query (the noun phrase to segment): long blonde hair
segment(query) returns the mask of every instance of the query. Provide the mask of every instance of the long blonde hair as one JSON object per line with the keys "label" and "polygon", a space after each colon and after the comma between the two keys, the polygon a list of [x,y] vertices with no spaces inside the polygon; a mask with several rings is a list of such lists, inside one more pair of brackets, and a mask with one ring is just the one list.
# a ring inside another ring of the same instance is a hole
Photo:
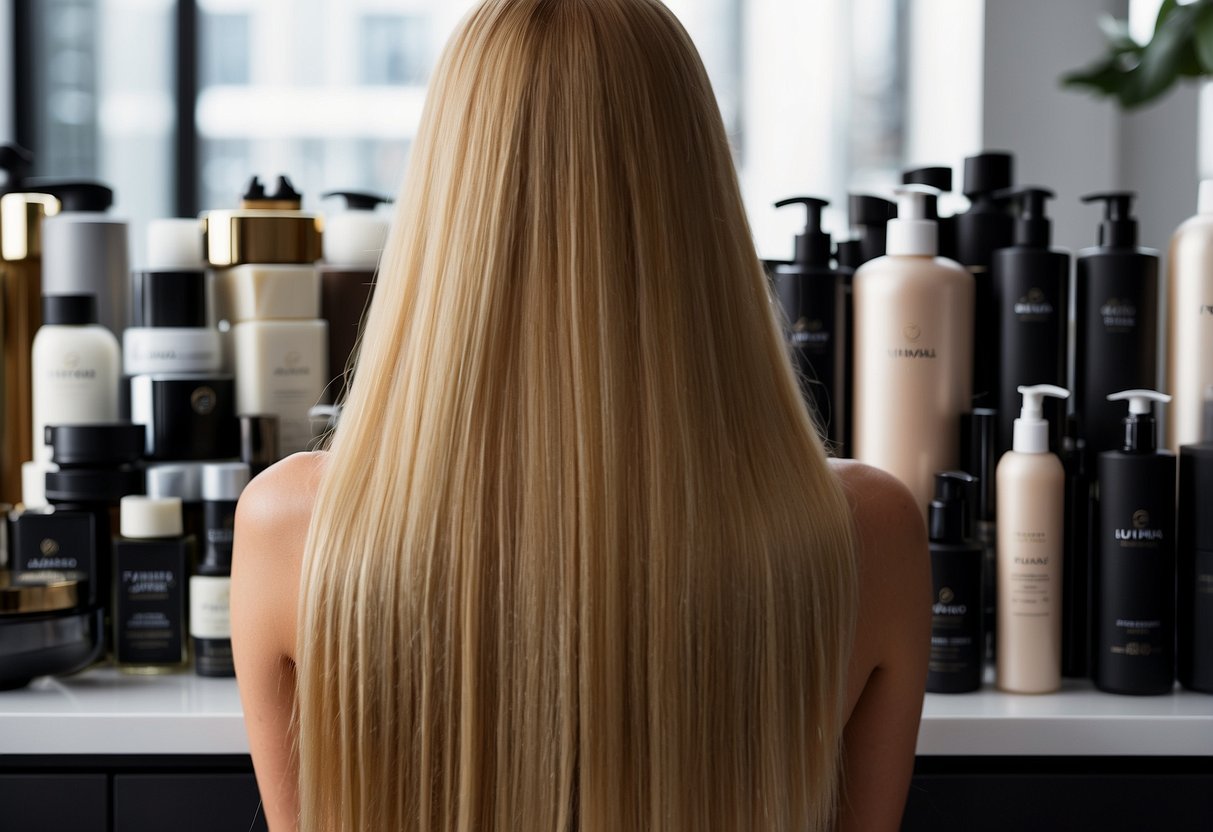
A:
{"label": "long blonde hair", "polygon": [[656,0],[487,0],[468,16],[447,46],[434,79],[371,309],[345,414],[335,434],[309,533],[300,605],[297,719],[303,830],[798,830],[828,827],[836,806],[846,667],[857,599],[848,506],[799,397],[750,236],[722,122],[699,56],[674,16]]}

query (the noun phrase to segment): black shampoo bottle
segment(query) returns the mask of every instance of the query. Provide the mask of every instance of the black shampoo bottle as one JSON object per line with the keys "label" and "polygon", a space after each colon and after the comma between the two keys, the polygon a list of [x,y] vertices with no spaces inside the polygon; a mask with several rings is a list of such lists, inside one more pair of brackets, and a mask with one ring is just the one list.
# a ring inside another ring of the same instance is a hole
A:
{"label": "black shampoo bottle", "polygon": [[971,528],[971,492],[977,483],[976,478],[964,472],[951,471],[937,474],[935,478],[935,494],[929,509],[930,549],[932,580],[932,628],[927,690],[936,693],[964,693],[980,688],[985,647],[982,635],[982,579],[983,553],[981,545],[973,539]]}

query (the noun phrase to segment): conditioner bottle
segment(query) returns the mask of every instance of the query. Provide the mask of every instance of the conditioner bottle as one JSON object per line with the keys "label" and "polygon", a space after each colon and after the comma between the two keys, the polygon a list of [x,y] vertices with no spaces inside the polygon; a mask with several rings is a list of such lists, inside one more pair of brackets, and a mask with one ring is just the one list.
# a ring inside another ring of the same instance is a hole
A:
{"label": "conditioner bottle", "polygon": [[1068,391],[1048,384],[1019,388],[1024,400],[1020,418],[1014,421],[1013,449],[1001,457],[997,470],[998,547],[996,665],[997,686],[1002,690],[1015,693],[1049,693],[1060,688],[1062,657],[1062,563],[1063,555],[1065,474],[1060,460],[1049,451],[1049,427],[1042,410],[1045,397],[1067,398]]}
{"label": "conditioner bottle", "polygon": [[970,506],[976,478],[960,470],[938,473],[935,478],[935,494],[929,508],[929,522],[932,587],[932,628],[927,690],[936,693],[961,693],[977,690],[981,684],[985,647],[982,632],[982,611],[981,606],[983,555],[981,545],[973,538]]}
{"label": "conditioner bottle", "polygon": [[960,416],[970,409],[974,289],[972,276],[957,263],[936,256],[936,226],[924,214],[935,189],[912,185],[899,188],[899,217],[888,224],[887,255],[865,263],[854,277],[855,359],[854,458],[892,473],[910,488],[925,518],[932,497],[935,472],[955,469],[958,465]]}
{"label": "conditioner bottle", "polygon": [[1122,450],[1103,452],[1099,458],[1099,547],[1096,565],[1094,682],[1102,690],[1114,693],[1144,695],[1170,692],[1174,682],[1175,598],[1176,569],[1175,552],[1175,515],[1176,459],[1171,453],[1158,451],[1152,404],[1169,401],[1169,396],[1149,390],[1128,390],[1108,396],[1109,401],[1129,403],[1129,416],[1123,420]]}
{"label": "conditioner bottle", "polygon": [[1168,388],[1174,398],[1168,410],[1166,446],[1174,452],[1182,445],[1200,442],[1205,390],[1213,383],[1213,179],[1201,182],[1197,215],[1183,223],[1172,238],[1168,266],[1168,311],[1167,342]]}

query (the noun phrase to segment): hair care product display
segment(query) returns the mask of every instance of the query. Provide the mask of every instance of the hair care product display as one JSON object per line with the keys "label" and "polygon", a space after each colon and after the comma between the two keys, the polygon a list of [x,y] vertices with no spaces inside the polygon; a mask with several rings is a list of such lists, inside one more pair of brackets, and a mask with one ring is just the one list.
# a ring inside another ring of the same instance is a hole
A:
{"label": "hair care product display", "polygon": [[1171,397],[1151,390],[1129,390],[1109,395],[1109,400],[1119,406],[1129,405],[1120,449],[1099,454],[1099,504],[1098,553],[1095,565],[1095,620],[1093,678],[1100,690],[1128,694],[1159,694],[1171,691],[1175,680],[1176,492],[1176,461],[1174,455],[1157,449],[1156,422],[1153,411],[1154,404],[1168,402]]}
{"label": "hair care product display", "polygon": [[837,447],[843,445],[846,420],[845,357],[849,336],[846,326],[845,296],[849,274],[831,267],[831,238],[821,230],[821,212],[829,203],[825,200],[809,197],[796,197],[777,202],[775,207],[804,206],[807,217],[805,228],[796,238],[793,261],[775,267],[772,278],[781,313],[784,334],[805,399],[824,437]]}
{"label": "hair care product display", "polygon": [[973,535],[971,505],[978,479],[964,472],[953,471],[936,474],[935,493],[930,505],[928,517],[932,582],[932,624],[930,660],[927,681],[927,691],[939,693],[962,693],[978,689],[981,684],[985,647],[982,626],[982,585],[983,555],[982,548]]}
{"label": "hair care product display", "polygon": [[898,217],[888,223],[886,255],[861,265],[854,278],[854,458],[891,472],[909,487],[925,516],[937,472],[956,468],[958,461],[960,416],[971,408],[971,366],[973,358],[973,277],[955,262],[936,257],[936,224],[926,217],[928,203],[937,192],[924,186],[908,185],[898,189]]}
{"label": "hair care product display", "polygon": [[1181,446],[1201,441],[1206,391],[1213,383],[1213,180],[1206,180],[1200,183],[1197,214],[1182,224],[1172,237],[1167,265],[1167,286],[1168,302],[1165,334],[1167,345],[1167,387],[1172,396],[1167,418],[1166,446],[1174,452]]}

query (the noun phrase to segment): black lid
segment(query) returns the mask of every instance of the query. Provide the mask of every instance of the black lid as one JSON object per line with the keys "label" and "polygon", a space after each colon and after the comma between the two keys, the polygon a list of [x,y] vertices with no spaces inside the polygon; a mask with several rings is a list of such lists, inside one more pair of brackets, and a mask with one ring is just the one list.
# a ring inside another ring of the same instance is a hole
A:
{"label": "black lid", "polygon": [[1056,197],[1053,191],[1037,186],[1021,186],[997,191],[992,195],[994,199],[1012,201],[1015,207],[1014,245],[1035,248],[1049,248],[1051,241],[1051,223],[1046,214],[1046,201]]}
{"label": "black lid", "polygon": [[278,419],[276,415],[260,414],[246,414],[238,416],[240,431],[240,461],[247,463],[254,474],[279,460]]}
{"label": "black lid", "polygon": [[34,159],[31,152],[15,144],[0,144],[0,170],[6,171],[7,175],[4,186],[0,186],[0,194],[20,190],[25,180],[32,169]]}
{"label": "black lid", "polygon": [[794,262],[800,265],[828,268],[830,259],[831,245],[830,235],[821,231],[822,210],[830,204],[827,200],[813,197],[793,197],[776,202],[774,207],[779,208],[791,205],[803,205],[806,210],[806,224],[802,233],[796,236]]}
{"label": "black lid", "polygon": [[132,304],[131,327],[169,327],[202,328],[206,326],[206,298],[205,273],[200,270],[159,270],[136,272],[132,276]]}
{"label": "black lid", "polygon": [[341,198],[345,200],[347,210],[358,210],[373,211],[378,205],[391,203],[392,199],[374,193],[354,191],[332,191],[322,194],[322,199]]}
{"label": "black lid", "polygon": [[241,200],[244,203],[269,202],[286,202],[301,203],[302,197],[293,187],[288,177],[284,175],[279,175],[276,181],[276,189],[274,193],[268,193],[264,185],[258,176],[252,177]]}
{"label": "black lid", "polygon": [[980,521],[994,521],[996,514],[994,484],[998,453],[998,411],[990,408],[974,408],[971,412],[961,415],[961,468],[976,478],[973,512]]}
{"label": "black lid", "polygon": [[1013,183],[1013,156],[1007,151],[987,151],[967,158],[964,162],[964,195],[971,200],[976,200],[991,194],[996,191],[1011,187]]}
{"label": "black lid", "polygon": [[81,325],[98,324],[96,296],[92,294],[66,294],[64,295],[43,295],[42,300],[42,316],[44,325]]}
{"label": "black lid", "polygon": [[1205,398],[1203,409],[1203,418],[1202,441],[1208,443],[1213,443],[1213,398]]}
{"label": "black lid", "polygon": [[935,495],[930,504],[929,515],[929,533],[931,542],[951,544],[964,544],[972,538],[969,507],[970,491],[978,482],[977,478],[965,472],[959,471],[948,471],[935,474]]}
{"label": "black lid", "polygon": [[857,239],[838,241],[835,246],[835,256],[837,267],[841,269],[857,269],[862,263],[862,255],[861,242]]}
{"label": "black lid", "polygon": [[951,167],[941,166],[930,166],[904,171],[902,177],[902,184],[918,184],[930,186],[942,192],[951,192],[953,184],[953,172]]}
{"label": "black lid", "polygon": [[1089,194],[1081,197],[1082,203],[1103,202],[1105,206],[1105,216],[1100,225],[1099,234],[1099,246],[1114,248],[1134,247],[1137,243],[1138,224],[1133,215],[1132,208],[1136,193],[1131,191],[1114,191]]}
{"label": "black lid", "polygon": [[850,226],[861,229],[871,226],[884,227],[888,221],[897,217],[897,207],[896,203],[880,197],[864,194],[850,194],[848,198],[848,209]]}
{"label": "black lid", "polygon": [[114,467],[136,462],[142,457],[146,440],[146,426],[125,422],[118,423],[59,425],[46,426],[45,440],[52,450],[52,461],[63,468],[90,466],[95,467]]}
{"label": "black lid", "polygon": [[1179,450],[1178,471],[1178,525],[1181,544],[1200,550],[1213,551],[1213,514],[1207,509],[1213,502],[1213,444],[1182,445]]}
{"label": "black lid", "polygon": [[65,469],[46,473],[46,499],[52,504],[98,504],[117,505],[123,496],[145,493],[144,473],[137,468],[124,467],[108,469]]}
{"label": "black lid", "polygon": [[59,199],[61,204],[61,212],[104,212],[113,205],[113,192],[111,188],[102,183],[89,180],[28,180],[23,184],[23,189],[49,194]]}

